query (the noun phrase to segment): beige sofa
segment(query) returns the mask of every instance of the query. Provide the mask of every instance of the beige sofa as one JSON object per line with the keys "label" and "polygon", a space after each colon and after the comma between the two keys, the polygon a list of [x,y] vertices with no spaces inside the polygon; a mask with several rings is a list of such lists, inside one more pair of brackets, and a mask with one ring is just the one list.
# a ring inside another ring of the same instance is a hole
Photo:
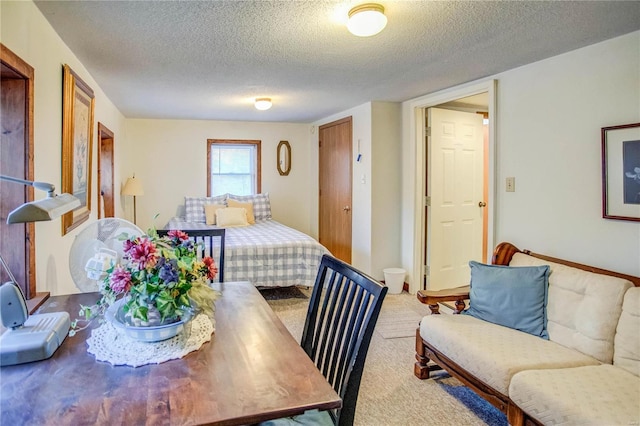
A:
{"label": "beige sofa", "polygon": [[434,314],[424,317],[416,333],[416,354],[415,375],[422,379],[428,378],[430,371],[443,368],[504,412],[512,425],[532,424],[619,425],[640,424],[640,286],[640,278],[628,276],[519,250],[509,243],[503,243],[496,248],[492,263],[513,266],[550,265],[547,311],[547,328],[549,340],[465,315],[438,315],[438,302],[455,301],[459,312],[464,308],[463,300],[469,298],[468,287],[453,291],[420,291],[417,297],[424,303],[429,304]]}

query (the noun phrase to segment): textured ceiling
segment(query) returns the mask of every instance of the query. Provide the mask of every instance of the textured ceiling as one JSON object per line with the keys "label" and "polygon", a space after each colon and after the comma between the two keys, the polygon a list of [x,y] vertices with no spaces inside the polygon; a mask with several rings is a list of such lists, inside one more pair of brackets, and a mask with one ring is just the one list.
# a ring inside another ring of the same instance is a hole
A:
{"label": "textured ceiling", "polygon": [[[127,118],[146,118],[310,122],[370,101],[402,101],[487,76],[640,29],[640,1],[574,1],[379,1],[385,6],[388,24],[385,30],[373,37],[361,38],[351,35],[345,27],[348,10],[363,1],[37,1],[36,5],[118,108]],[[274,105],[268,112],[253,109],[253,97],[272,97]]]}

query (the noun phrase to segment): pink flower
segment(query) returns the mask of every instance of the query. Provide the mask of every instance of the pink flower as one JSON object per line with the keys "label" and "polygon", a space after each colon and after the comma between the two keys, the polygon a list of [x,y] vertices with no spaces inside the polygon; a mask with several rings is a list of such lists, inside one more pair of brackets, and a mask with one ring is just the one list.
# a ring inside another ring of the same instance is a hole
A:
{"label": "pink flower", "polygon": [[155,244],[147,238],[140,238],[134,241],[134,245],[126,252],[132,262],[137,264],[139,271],[148,267],[152,267],[156,265],[158,256]]}
{"label": "pink flower", "polygon": [[123,268],[122,266],[118,265],[114,269],[109,278],[110,288],[117,294],[123,293],[129,290],[132,284],[131,280],[131,276],[130,272]]}
{"label": "pink flower", "polygon": [[123,251],[128,254],[128,253],[134,246],[135,245],[133,241],[128,239],[123,243]]}
{"label": "pink flower", "polygon": [[171,238],[176,238],[181,241],[184,241],[188,239],[188,235],[184,232],[179,230],[170,230],[167,235]]}

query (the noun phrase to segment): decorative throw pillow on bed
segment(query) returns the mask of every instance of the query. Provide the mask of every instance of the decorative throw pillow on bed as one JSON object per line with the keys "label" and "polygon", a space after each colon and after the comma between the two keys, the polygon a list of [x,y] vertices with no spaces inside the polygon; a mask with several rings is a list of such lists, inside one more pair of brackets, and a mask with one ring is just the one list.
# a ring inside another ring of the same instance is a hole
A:
{"label": "decorative throw pillow on bed", "polygon": [[253,205],[250,201],[245,203],[237,201],[233,199],[228,199],[228,207],[244,208],[246,210],[247,222],[250,224],[255,224],[255,218],[253,209]]}
{"label": "decorative throw pillow on bed", "polygon": [[256,220],[260,220],[271,219],[271,213],[270,202],[268,193],[261,193],[263,194],[258,194],[242,196],[228,194],[228,200],[233,200],[246,203],[247,202],[252,203],[253,207],[253,213]]}
{"label": "decorative throw pillow on bed", "polygon": [[216,220],[217,226],[222,227],[248,226],[246,211],[244,208],[230,207],[218,209],[216,213]]}
{"label": "decorative throw pillow on bed", "polygon": [[473,261],[469,262],[471,273],[470,307],[464,313],[486,321],[516,329],[548,340],[546,309],[548,293],[548,281],[550,270],[549,265],[530,267],[514,267],[494,265],[488,265]]}
{"label": "decorative throw pillow on bed", "polygon": [[227,207],[223,204],[205,204],[204,207],[206,222],[207,225],[216,225],[216,213],[218,209],[224,208]]}
{"label": "decorative throw pillow on bed", "polygon": [[224,204],[227,197],[227,193],[222,195],[213,197],[191,197],[185,196],[185,221],[190,222],[206,223],[206,217],[204,209],[204,204]]}

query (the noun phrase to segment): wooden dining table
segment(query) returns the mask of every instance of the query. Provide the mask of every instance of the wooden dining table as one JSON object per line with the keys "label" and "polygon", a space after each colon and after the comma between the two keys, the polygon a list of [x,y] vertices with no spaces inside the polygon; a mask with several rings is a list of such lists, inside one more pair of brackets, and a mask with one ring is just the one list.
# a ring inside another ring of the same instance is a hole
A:
{"label": "wooden dining table", "polygon": [[[50,359],[0,368],[0,420],[3,425],[67,424],[152,425],[241,425],[300,414],[311,409],[327,410],[341,407],[341,399],[308,357],[255,287],[247,282],[230,282],[215,285],[222,295],[216,302],[215,330],[210,342],[180,359],[139,367],[117,366],[97,361],[87,350],[86,341],[93,329],[101,325],[95,320],[89,328],[67,338]],[[77,317],[80,305],[92,305],[99,297],[98,292],[51,297],[36,313],[68,311],[72,319]]]}

